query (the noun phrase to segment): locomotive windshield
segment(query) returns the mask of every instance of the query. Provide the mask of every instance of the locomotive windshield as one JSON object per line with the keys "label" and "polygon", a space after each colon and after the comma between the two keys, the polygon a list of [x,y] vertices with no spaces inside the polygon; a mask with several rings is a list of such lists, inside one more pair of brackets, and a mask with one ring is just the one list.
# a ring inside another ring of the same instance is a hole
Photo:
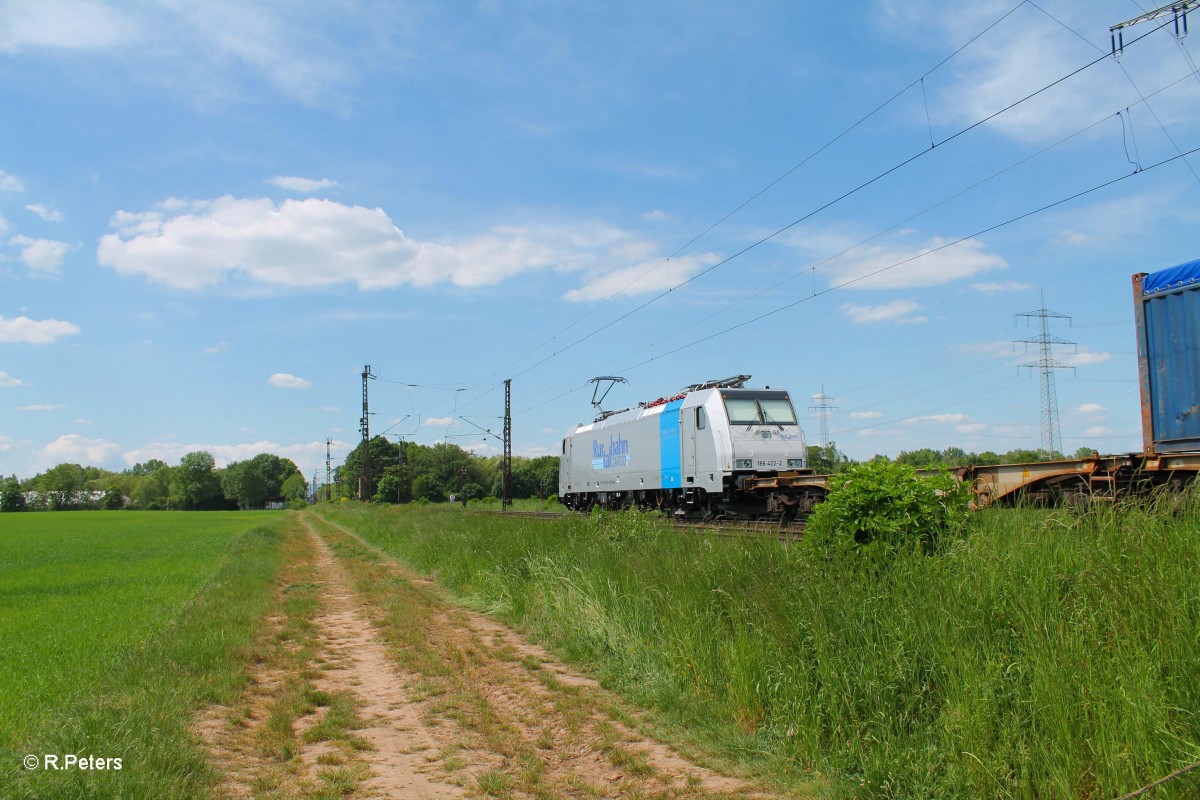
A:
{"label": "locomotive windshield", "polygon": [[765,392],[740,392],[736,394],[723,394],[730,423],[737,425],[797,425],[796,417],[789,398],[785,392]]}

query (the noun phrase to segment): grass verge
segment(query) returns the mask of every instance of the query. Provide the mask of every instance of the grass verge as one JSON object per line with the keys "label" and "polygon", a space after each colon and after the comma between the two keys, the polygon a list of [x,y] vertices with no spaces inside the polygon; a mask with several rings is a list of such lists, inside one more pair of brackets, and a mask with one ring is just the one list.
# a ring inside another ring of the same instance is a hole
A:
{"label": "grass verge", "polygon": [[[872,798],[1101,798],[1118,796],[1200,757],[1200,514],[1194,502],[1178,509],[1110,508],[1083,513],[993,509],[973,517],[967,534],[932,556],[903,552],[884,562],[766,541],[718,540],[664,528],[648,517],[620,514],[552,521],[448,513],[439,509],[381,509],[349,504],[320,510],[377,546],[549,644],[568,659],[588,665],[606,684],[661,712],[704,749],[723,752],[743,765],[768,771],[782,789],[824,774],[834,796]],[[1187,796],[1200,790],[1195,774],[1158,791],[1164,796]]]}

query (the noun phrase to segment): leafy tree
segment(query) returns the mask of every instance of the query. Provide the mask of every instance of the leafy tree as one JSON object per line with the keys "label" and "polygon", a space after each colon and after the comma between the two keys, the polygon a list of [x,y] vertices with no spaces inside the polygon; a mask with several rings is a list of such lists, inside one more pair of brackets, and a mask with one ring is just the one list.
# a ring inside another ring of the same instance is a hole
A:
{"label": "leafy tree", "polygon": [[399,502],[399,498],[401,486],[399,478],[393,471],[379,478],[375,495],[373,499],[375,503],[395,503]]}
{"label": "leafy tree", "polygon": [[934,469],[943,465],[942,455],[940,451],[929,448],[921,448],[913,451],[901,451],[896,459],[896,463],[913,467],[917,469]]}
{"label": "leafy tree", "polygon": [[153,474],[163,468],[168,466],[166,463],[158,459],[151,459],[143,463],[137,463],[125,472],[136,477],[142,477]]}
{"label": "leafy tree", "polygon": [[847,456],[837,449],[836,443],[832,442],[825,446],[811,445],[807,446],[807,461],[809,468],[820,474],[836,474],[846,469],[851,462]]}
{"label": "leafy tree", "polygon": [[152,473],[142,476],[135,485],[131,497],[135,507],[145,510],[161,510],[166,508],[168,503],[173,469],[164,465]]}
{"label": "leafy tree", "polygon": [[184,510],[200,510],[220,507],[223,503],[220,481],[215,471],[215,461],[213,456],[205,451],[196,451],[183,456],[178,467],[173,470],[168,499],[168,506]]}
{"label": "leafy tree", "polygon": [[289,501],[294,500],[299,500],[303,501],[307,496],[308,492],[308,484],[301,473],[297,470],[284,480],[281,487],[280,494]]}
{"label": "leafy tree", "polygon": [[14,475],[5,481],[1,490],[0,488],[0,512],[11,512],[26,511],[27,507],[24,495],[22,491],[19,483]]}
{"label": "leafy tree", "polygon": [[306,484],[294,462],[269,453],[262,453],[246,461],[230,463],[221,473],[221,487],[226,498],[237,503],[240,509],[261,508],[267,499],[284,496],[284,484],[295,475],[299,482],[299,497],[303,498],[306,492]]}
{"label": "leafy tree", "polygon": [[1079,460],[1091,458],[1093,454],[1099,452],[1093,448],[1084,446],[1077,449],[1072,457]]}
{"label": "leafy tree", "polygon": [[[373,482],[379,480],[387,467],[397,465],[401,455],[399,446],[380,435],[372,438],[367,445],[372,467]],[[342,488],[342,495],[346,497],[357,497],[359,492],[359,482],[363,466],[363,446],[361,442],[346,458],[336,472]]]}
{"label": "leafy tree", "polygon": [[1019,448],[1008,451],[1001,456],[1001,463],[1019,463],[1036,462],[1053,459],[1061,454],[1050,454],[1045,451],[1030,449]]}
{"label": "leafy tree", "polygon": [[424,500],[434,502],[443,502],[447,500],[448,496],[440,487],[435,478],[429,475],[420,475],[413,481],[412,490],[414,500]]}

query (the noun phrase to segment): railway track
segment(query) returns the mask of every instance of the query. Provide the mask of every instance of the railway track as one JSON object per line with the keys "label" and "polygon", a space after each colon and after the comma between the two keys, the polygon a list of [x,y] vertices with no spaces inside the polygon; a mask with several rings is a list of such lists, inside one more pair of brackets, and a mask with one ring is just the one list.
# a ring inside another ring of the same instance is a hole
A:
{"label": "railway track", "polygon": [[[797,541],[802,535],[804,528],[803,522],[795,522],[782,528],[777,520],[764,520],[754,521],[725,519],[705,520],[665,518],[672,527],[680,529],[687,529],[716,536],[729,537],[749,537],[774,536],[782,541]],[[577,515],[575,512],[541,511],[486,511],[481,513],[511,517],[554,519]]]}

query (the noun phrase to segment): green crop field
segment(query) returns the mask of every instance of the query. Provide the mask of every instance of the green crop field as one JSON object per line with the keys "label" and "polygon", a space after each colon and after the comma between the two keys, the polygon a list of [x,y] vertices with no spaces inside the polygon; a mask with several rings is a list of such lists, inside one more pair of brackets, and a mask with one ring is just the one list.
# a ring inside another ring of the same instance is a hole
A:
{"label": "green crop field", "polygon": [[[5,514],[0,521],[0,797],[159,796],[173,784],[187,795],[192,781],[207,779],[203,758],[189,751],[188,715],[199,698],[220,693],[222,685],[236,683],[241,671],[229,663],[236,649],[245,645],[259,618],[277,562],[280,516],[256,513],[81,512],[54,514]],[[20,759],[31,754],[70,754],[123,759],[120,773],[23,771]]]}

